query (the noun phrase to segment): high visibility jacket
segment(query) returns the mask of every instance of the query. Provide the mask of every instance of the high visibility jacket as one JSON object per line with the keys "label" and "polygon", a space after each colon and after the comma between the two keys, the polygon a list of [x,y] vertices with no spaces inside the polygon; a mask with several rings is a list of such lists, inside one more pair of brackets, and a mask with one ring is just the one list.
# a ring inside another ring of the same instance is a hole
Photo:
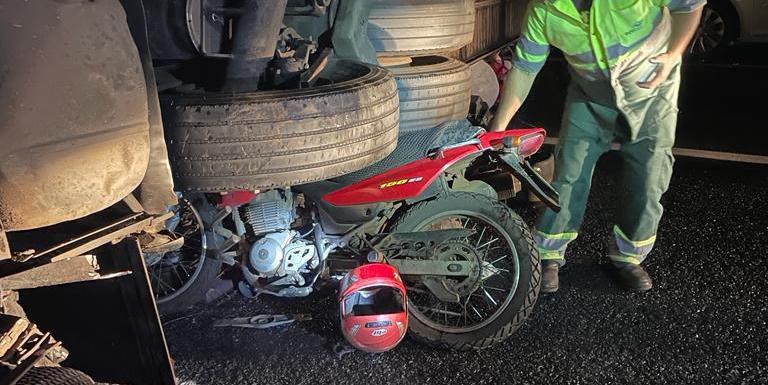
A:
{"label": "high visibility jacket", "polygon": [[580,75],[590,80],[596,80],[609,77],[610,69],[640,47],[651,35],[663,18],[663,8],[668,7],[671,13],[690,12],[705,4],[705,0],[593,0],[590,12],[579,12],[572,0],[532,0],[529,5],[521,36],[516,47],[516,56],[513,62],[514,68],[531,73],[537,73],[544,64],[551,46],[560,49],[576,74]]}

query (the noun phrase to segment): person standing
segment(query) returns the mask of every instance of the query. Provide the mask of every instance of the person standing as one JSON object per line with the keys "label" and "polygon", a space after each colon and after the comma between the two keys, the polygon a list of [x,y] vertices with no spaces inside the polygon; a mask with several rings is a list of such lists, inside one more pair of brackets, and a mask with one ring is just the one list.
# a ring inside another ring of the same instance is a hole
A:
{"label": "person standing", "polygon": [[538,220],[535,235],[543,269],[542,292],[556,292],[559,287],[559,268],[564,265],[566,247],[578,237],[597,159],[610,149],[614,141],[620,142],[623,168],[619,215],[615,219],[612,241],[608,253],[622,284],[632,291],[646,291],[652,288],[652,280],[641,264],[654,246],[663,209],[659,200],[669,185],[674,160],[672,151],[675,135],[681,59],[698,26],[705,0],[531,0],[525,17],[521,36],[516,46],[512,69],[506,77],[504,91],[496,116],[488,129],[503,132],[523,103],[539,70],[543,67],[551,47],[561,49],[568,63],[571,76],[556,155],[555,178],[553,185],[560,195],[561,212],[546,210]]}

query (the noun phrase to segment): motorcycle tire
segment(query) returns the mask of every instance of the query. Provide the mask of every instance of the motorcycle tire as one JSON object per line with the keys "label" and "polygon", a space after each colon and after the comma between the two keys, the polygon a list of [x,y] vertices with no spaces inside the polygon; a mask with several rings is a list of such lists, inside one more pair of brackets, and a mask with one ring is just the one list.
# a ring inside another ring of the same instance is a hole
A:
{"label": "motorcycle tire", "polygon": [[237,190],[257,190],[296,185],[324,180],[358,170],[383,158],[395,149],[399,130],[399,115],[397,86],[390,72],[380,67],[358,62],[340,60],[330,64],[320,77],[325,79],[325,84],[305,89],[239,93],[167,94],[161,98],[172,169],[178,188],[189,191],[217,192]]}
{"label": "motorcycle tire", "polygon": [[389,232],[406,232],[423,231],[425,225],[435,220],[453,215],[460,215],[480,219],[507,234],[509,244],[514,246],[517,256],[519,275],[514,293],[506,298],[502,306],[493,314],[494,318],[479,329],[465,332],[453,332],[449,329],[439,329],[423,321],[424,317],[414,313],[413,298],[409,291],[409,334],[414,340],[432,347],[460,350],[469,350],[487,348],[504,340],[513,334],[524,322],[531,313],[538,297],[541,277],[540,260],[531,234],[527,226],[519,216],[507,206],[498,201],[483,195],[464,192],[452,192],[434,199],[421,202],[409,207],[394,220],[393,225],[389,227]]}
{"label": "motorcycle tire", "polygon": [[220,292],[216,290],[223,264],[221,258],[216,258],[213,248],[222,243],[221,237],[209,229],[205,230],[205,221],[216,215],[216,209],[208,202],[203,194],[188,194],[179,198],[179,204],[173,208],[174,216],[166,221],[164,232],[177,238],[184,238],[184,245],[179,249],[162,253],[155,253],[145,248],[143,252],[147,271],[159,314],[165,316],[187,310],[197,303],[214,300],[213,294]]}
{"label": "motorcycle tire", "polygon": [[157,302],[158,313],[162,316],[167,316],[187,310],[191,308],[198,303],[207,302],[209,289],[215,287],[222,269],[222,261],[214,258],[206,258],[202,261],[203,265],[200,270],[199,274],[184,292],[173,298],[166,301]]}
{"label": "motorcycle tire", "polygon": [[473,0],[376,0],[371,10],[368,21],[368,36],[380,56],[412,56],[443,52],[454,52],[471,43],[473,39],[475,20],[475,4]]}
{"label": "motorcycle tire", "polygon": [[436,126],[446,122],[465,119],[468,113],[471,97],[471,71],[470,66],[458,60],[443,56],[422,56],[413,58],[409,64],[387,68],[394,74],[398,86],[400,102],[400,132],[412,131]]}

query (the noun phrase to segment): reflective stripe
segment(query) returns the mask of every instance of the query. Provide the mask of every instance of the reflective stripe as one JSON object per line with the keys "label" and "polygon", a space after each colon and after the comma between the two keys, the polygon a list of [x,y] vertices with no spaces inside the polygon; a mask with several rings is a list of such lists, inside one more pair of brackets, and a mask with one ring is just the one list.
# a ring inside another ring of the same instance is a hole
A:
{"label": "reflective stripe", "polygon": [[567,57],[571,63],[581,65],[595,65],[596,61],[596,58],[593,52],[591,50],[586,52],[575,54],[567,55]]}
{"label": "reflective stripe", "polygon": [[548,54],[550,50],[550,46],[547,44],[543,44],[530,40],[527,36],[523,35],[518,41],[517,46],[522,49],[522,52],[531,55],[539,56]]}
{"label": "reflective stripe", "polygon": [[621,230],[618,226],[614,226],[614,230],[616,245],[620,254],[623,256],[634,258],[640,260],[644,259],[650,252],[652,250],[656,240],[656,235],[646,240],[640,241],[633,241],[624,233]]}
{"label": "reflective stripe", "polygon": [[651,35],[658,26],[663,18],[663,13],[659,11],[655,19],[654,18],[653,26],[648,34],[643,38],[633,43],[629,46],[625,46],[620,43],[617,43],[606,48],[606,54],[609,61],[613,61],[624,55],[637,48],[645,42],[647,38]]}
{"label": "reflective stripe", "polygon": [[549,45],[535,42],[523,35],[515,46],[515,54],[513,60],[513,66],[518,69],[530,73],[538,73],[545,64],[549,50]]}
{"label": "reflective stripe", "polygon": [[670,12],[690,12],[697,9],[705,4],[707,2],[704,0],[671,0],[668,5]]}
{"label": "reflective stripe", "polygon": [[630,244],[634,247],[643,247],[654,244],[657,238],[655,235],[650,238],[646,240],[640,241],[634,241],[630,240],[628,236],[616,225],[614,227],[614,232],[624,241]]}
{"label": "reflective stripe", "polygon": [[577,238],[578,233],[573,232],[569,232],[557,234],[549,234],[538,231],[536,231],[534,235],[534,239],[537,245],[537,247],[541,259],[564,259],[565,252],[567,247],[570,242]]}
{"label": "reflective stripe", "polygon": [[523,71],[530,73],[538,73],[545,64],[546,60],[543,60],[539,62],[533,62],[522,59],[519,55],[516,54],[513,60],[512,65],[516,68]]}
{"label": "reflective stripe", "polygon": [[[608,69],[605,63],[599,62],[596,55],[592,50],[575,53],[564,52],[566,59],[574,68],[579,70],[580,74],[584,73],[585,77],[590,78],[598,78],[602,76],[608,77]],[[634,51],[645,43],[649,37],[653,34],[663,19],[663,12],[659,11],[654,19],[650,29],[646,35],[628,46],[618,43],[613,44],[605,48],[606,59],[608,60],[608,67],[612,66],[622,57]]]}
{"label": "reflective stripe", "polygon": [[551,234],[545,233],[541,231],[537,231],[536,234],[543,238],[554,239],[564,239],[573,240],[577,238],[579,233],[575,232],[568,232],[556,234]]}
{"label": "reflective stripe", "polygon": [[615,262],[620,262],[633,264],[637,265],[641,264],[641,261],[635,258],[615,255],[609,255],[609,259]]}
{"label": "reflective stripe", "polygon": [[544,250],[540,248],[536,248],[539,252],[540,260],[560,260],[564,259],[564,253],[550,251]]}

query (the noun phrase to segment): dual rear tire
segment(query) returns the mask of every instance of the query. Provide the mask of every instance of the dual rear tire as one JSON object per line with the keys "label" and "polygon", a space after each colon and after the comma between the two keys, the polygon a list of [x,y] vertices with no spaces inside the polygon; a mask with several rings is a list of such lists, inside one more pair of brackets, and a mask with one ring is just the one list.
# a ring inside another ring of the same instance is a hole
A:
{"label": "dual rear tire", "polygon": [[380,56],[416,56],[454,52],[473,41],[475,18],[475,4],[473,0],[376,0],[368,18],[368,36]]}
{"label": "dual rear tire", "polygon": [[[376,0],[371,10],[368,22],[368,35],[380,58],[380,62],[393,72],[397,81],[400,95],[401,128],[404,132],[430,128],[451,121],[466,119],[469,110],[471,91],[471,72],[469,66],[458,60],[450,58],[463,47],[472,42],[475,28],[475,1],[469,0]],[[402,63],[389,66],[385,63]]]}

